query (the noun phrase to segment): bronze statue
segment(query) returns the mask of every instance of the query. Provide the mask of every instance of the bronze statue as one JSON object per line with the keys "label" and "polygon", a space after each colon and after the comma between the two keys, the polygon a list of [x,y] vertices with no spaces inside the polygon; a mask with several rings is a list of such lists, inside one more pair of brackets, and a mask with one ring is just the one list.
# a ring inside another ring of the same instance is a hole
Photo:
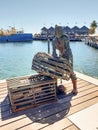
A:
{"label": "bronze statue", "polygon": [[[72,67],[72,71],[73,69],[73,57],[71,49],[69,43],[69,39],[67,35],[63,33],[63,28],[61,26],[55,25],[55,39],[54,37],[52,44],[53,42],[52,46],[53,44],[53,51],[52,55],[55,59],[56,57],[57,59],[58,55],[56,50],[59,50],[59,57],[66,58],[71,65]],[[72,79],[73,87],[73,91],[71,91],[75,94],[76,94],[78,93],[77,88],[77,80],[76,75],[73,70],[72,73],[70,75],[71,81]]]}

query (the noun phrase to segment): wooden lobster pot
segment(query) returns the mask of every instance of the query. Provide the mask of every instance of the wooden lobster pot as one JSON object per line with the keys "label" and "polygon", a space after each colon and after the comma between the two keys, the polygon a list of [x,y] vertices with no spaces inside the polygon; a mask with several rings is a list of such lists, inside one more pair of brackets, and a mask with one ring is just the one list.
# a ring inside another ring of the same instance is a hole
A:
{"label": "wooden lobster pot", "polygon": [[47,103],[54,101],[57,99],[56,94],[56,87],[57,83],[56,79],[52,78],[48,76],[41,75],[37,74],[39,75],[34,75],[25,77],[21,77],[9,79],[7,81],[7,85],[9,96],[10,102],[12,107],[12,111],[14,112],[27,109],[28,108],[34,107]]}
{"label": "wooden lobster pot", "polygon": [[46,53],[40,52],[38,52],[34,57],[32,61],[32,69],[36,71],[37,73],[41,73],[41,74],[50,76],[55,78],[57,79],[61,78],[59,79],[69,80],[70,78],[70,76],[73,72],[73,68],[71,62],[68,61],[68,59],[60,57],[55,58],[52,56]]}

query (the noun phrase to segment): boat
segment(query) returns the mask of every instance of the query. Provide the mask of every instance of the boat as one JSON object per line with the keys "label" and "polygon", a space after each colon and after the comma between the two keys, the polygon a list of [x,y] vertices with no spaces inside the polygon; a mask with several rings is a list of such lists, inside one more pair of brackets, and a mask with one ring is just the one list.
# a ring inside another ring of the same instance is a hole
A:
{"label": "boat", "polygon": [[24,33],[23,29],[18,30],[14,27],[10,27],[12,28],[5,30],[1,29],[0,32],[0,42],[26,42],[34,40],[33,39],[32,33]]}

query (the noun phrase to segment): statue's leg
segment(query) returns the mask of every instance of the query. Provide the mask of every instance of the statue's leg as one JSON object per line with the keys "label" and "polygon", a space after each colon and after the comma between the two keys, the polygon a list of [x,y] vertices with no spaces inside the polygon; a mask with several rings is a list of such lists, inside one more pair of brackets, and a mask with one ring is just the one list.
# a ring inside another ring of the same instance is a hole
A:
{"label": "statue's leg", "polygon": [[70,77],[72,81],[73,85],[73,91],[71,91],[75,94],[79,93],[78,92],[77,87],[77,78],[75,73],[73,72]]}
{"label": "statue's leg", "polygon": [[53,57],[57,57],[56,48],[56,42],[53,42],[52,46],[53,50],[52,55]]}

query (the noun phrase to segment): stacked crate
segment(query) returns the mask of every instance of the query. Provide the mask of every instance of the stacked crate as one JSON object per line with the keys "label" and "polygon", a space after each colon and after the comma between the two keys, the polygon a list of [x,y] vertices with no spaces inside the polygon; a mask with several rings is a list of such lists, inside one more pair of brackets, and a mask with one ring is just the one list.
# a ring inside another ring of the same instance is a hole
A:
{"label": "stacked crate", "polygon": [[10,79],[7,80],[7,84],[9,95],[10,100],[13,112],[14,112],[27,109],[28,108],[39,106],[39,105],[51,102],[56,100],[57,99],[56,96],[56,88],[57,82],[55,78],[51,78],[50,76],[40,75],[41,74],[37,74],[35,75],[23,77],[14,78]]}
{"label": "stacked crate", "polygon": [[55,57],[55,58],[52,56],[46,53],[40,52],[38,52],[34,57],[32,63],[32,69],[39,73],[43,74],[44,75],[48,75],[57,79],[59,78],[61,79],[68,80],[70,79],[70,75],[74,72],[73,71],[72,63],[68,61],[68,59],[60,57]]}

